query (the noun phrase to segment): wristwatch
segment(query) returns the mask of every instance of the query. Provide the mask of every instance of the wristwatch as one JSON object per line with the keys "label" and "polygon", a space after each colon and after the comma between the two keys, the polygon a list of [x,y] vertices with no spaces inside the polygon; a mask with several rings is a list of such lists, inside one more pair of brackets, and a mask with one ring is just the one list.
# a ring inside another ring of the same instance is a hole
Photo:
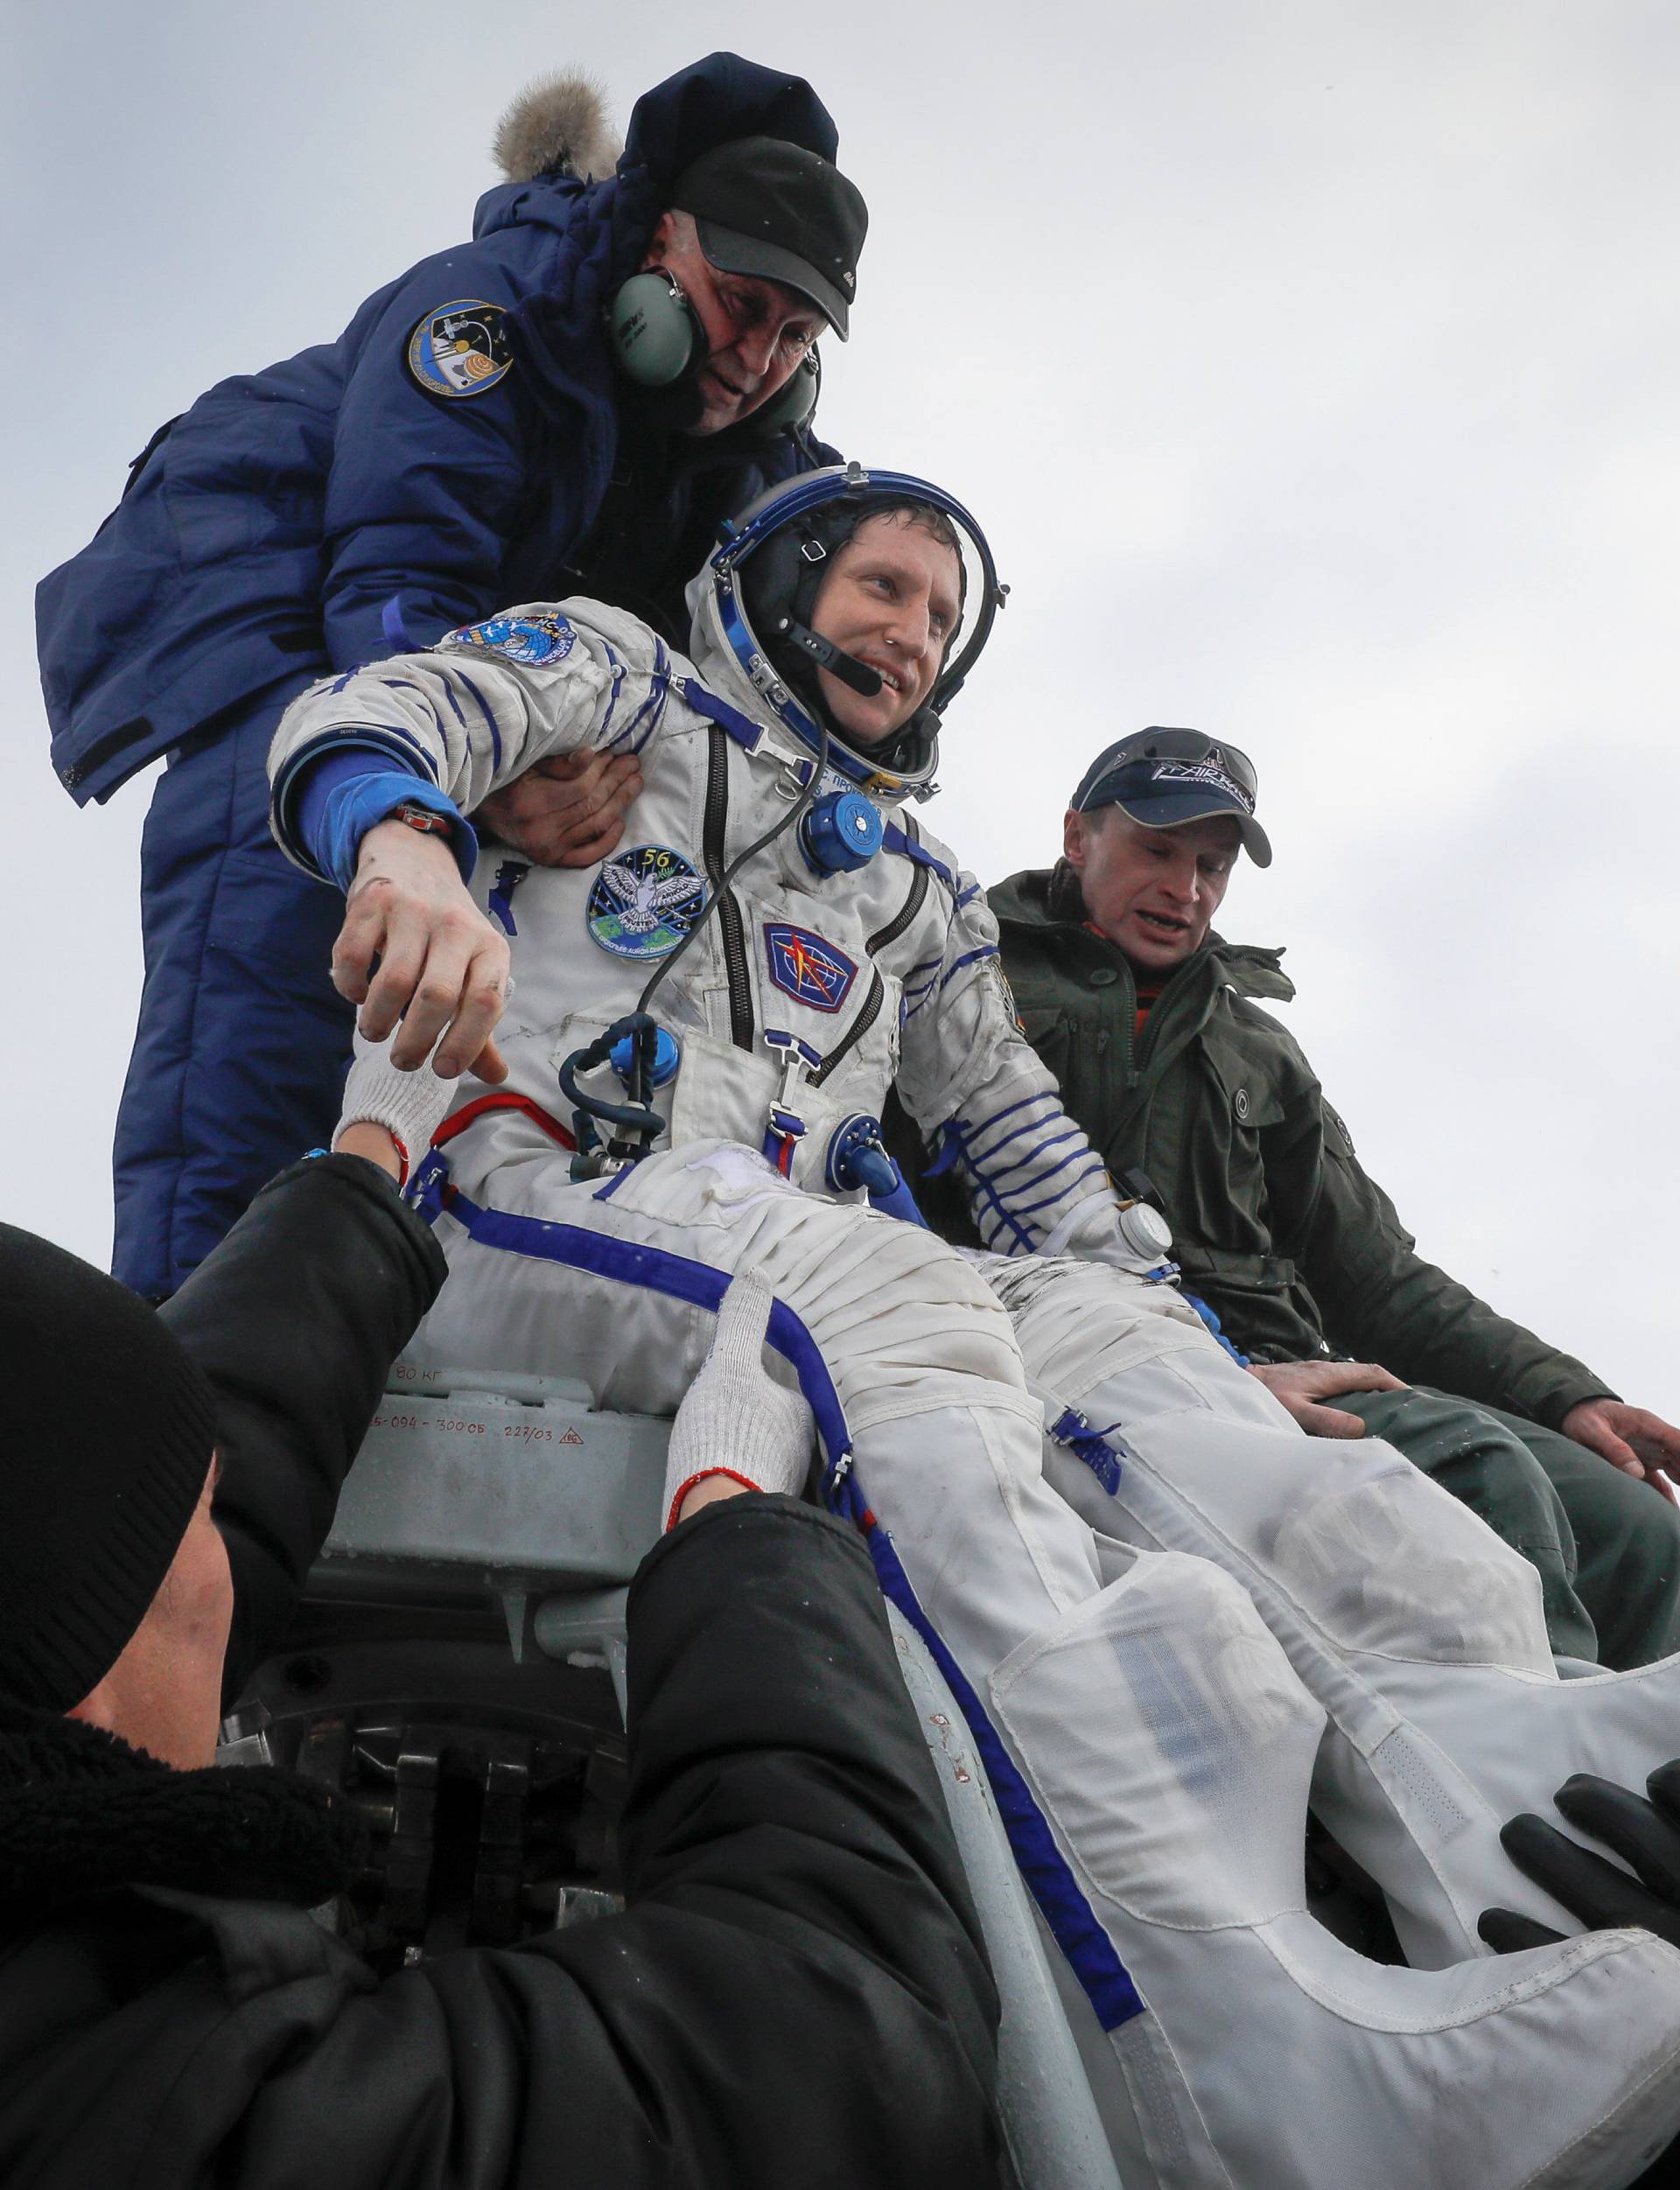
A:
{"label": "wristwatch", "polygon": [[431,810],[414,801],[405,800],[392,809],[386,818],[401,822],[422,833],[447,835],[452,834],[450,816]]}

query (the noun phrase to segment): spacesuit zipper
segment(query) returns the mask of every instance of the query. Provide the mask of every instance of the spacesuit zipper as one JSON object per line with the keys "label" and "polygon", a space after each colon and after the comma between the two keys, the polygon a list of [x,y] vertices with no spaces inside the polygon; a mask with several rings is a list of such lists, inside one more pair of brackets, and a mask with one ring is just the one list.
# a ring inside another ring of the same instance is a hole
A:
{"label": "spacesuit zipper", "polygon": [[813,1072],[807,1084],[813,1088],[819,1087],[858,1044],[878,1017],[884,997],[884,983],[878,969],[874,972],[871,991],[847,1032],[836,1047],[829,1053],[822,1064]]}
{"label": "spacesuit zipper", "polygon": [[[732,1041],[750,1053],[754,1046],[755,1025],[743,923],[738,902],[732,892],[723,892],[718,907],[729,994]],[[727,864],[725,845],[728,804],[728,738],[726,731],[714,724],[709,731],[708,769],[703,828],[703,859],[710,891],[717,895]]]}
{"label": "spacesuit zipper", "polygon": [[887,923],[866,940],[865,949],[872,956],[881,948],[896,941],[907,928],[920,912],[928,887],[928,871],[919,864],[913,866],[910,887],[900,910]]}

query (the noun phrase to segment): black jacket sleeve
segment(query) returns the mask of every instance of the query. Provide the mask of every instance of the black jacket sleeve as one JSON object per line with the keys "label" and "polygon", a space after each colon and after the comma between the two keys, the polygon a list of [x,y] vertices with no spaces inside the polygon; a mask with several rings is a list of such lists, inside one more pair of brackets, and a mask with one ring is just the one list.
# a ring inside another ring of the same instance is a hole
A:
{"label": "black jacket sleeve", "polygon": [[159,1313],[207,1375],[216,1393],[221,1471],[214,1511],[228,1551],[236,1599],[223,1694],[231,1700],[286,1625],[310,1566],[331,1526],[340,1487],[377,1408],[388,1368],[437,1294],[446,1270],[440,1248],[376,1166],[354,1156],[326,1156],[293,1165],[262,1190],[235,1228]]}
{"label": "black jacket sleeve", "polygon": [[[259,2005],[253,2035],[269,2049],[249,2102],[227,2124],[216,2181],[260,2190],[328,2180],[339,2190],[495,2190],[501,2185],[673,2190],[970,2190],[997,2178],[992,2106],[996,2001],[942,1796],[905,1691],[869,1560],[849,1531],[788,1498],[755,1497],[723,1502],[679,1527],[644,1562],[629,1600],[631,1788],[624,1827],[628,1912],[504,1950],[458,1951],[397,1974],[370,1995],[303,1985]],[[219,2103],[228,2103],[227,2033],[217,2047]]]}

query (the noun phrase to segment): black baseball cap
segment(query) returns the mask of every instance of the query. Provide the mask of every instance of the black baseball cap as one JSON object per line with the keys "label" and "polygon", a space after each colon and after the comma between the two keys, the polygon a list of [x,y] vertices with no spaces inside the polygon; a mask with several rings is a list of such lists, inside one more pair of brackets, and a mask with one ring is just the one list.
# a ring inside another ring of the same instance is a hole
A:
{"label": "black baseball cap", "polygon": [[1070,801],[1074,810],[1083,813],[1113,804],[1144,827],[1165,828],[1228,813],[1236,816],[1242,845],[1256,866],[1268,867],[1272,857],[1269,840],[1255,816],[1257,781],[1253,765],[1240,750],[1191,729],[1152,726],[1109,745],[1087,769]]}
{"label": "black baseball cap", "polygon": [[720,270],[774,280],[811,299],[843,341],[847,339],[849,308],[856,291],[857,266],[867,230],[868,209],[858,188],[821,156],[785,140],[757,136],[724,143],[699,156],[679,177],[671,192],[670,206],[696,219],[700,246],[708,260]]}

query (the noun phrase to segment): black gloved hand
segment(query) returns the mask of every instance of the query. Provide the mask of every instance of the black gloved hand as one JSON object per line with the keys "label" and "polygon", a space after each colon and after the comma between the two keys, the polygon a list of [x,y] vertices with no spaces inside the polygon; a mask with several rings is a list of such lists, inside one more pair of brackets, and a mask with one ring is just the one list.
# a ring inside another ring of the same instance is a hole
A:
{"label": "black gloved hand", "polygon": [[[1502,1828],[1501,1841],[1518,1869],[1570,1910],[1591,1930],[1639,1925],[1680,1948],[1680,1759],[1655,1770],[1647,1780],[1648,1801],[1602,1778],[1580,1774],[1571,1778],[1555,1796],[1557,1808],[1570,1823],[1597,1838],[1625,1861],[1636,1876],[1583,1847],[1533,1814],[1520,1816]],[[1501,1908],[1484,1910],[1477,1926],[1482,1940],[1501,1953],[1558,1942],[1562,1935],[1531,1919]]]}

